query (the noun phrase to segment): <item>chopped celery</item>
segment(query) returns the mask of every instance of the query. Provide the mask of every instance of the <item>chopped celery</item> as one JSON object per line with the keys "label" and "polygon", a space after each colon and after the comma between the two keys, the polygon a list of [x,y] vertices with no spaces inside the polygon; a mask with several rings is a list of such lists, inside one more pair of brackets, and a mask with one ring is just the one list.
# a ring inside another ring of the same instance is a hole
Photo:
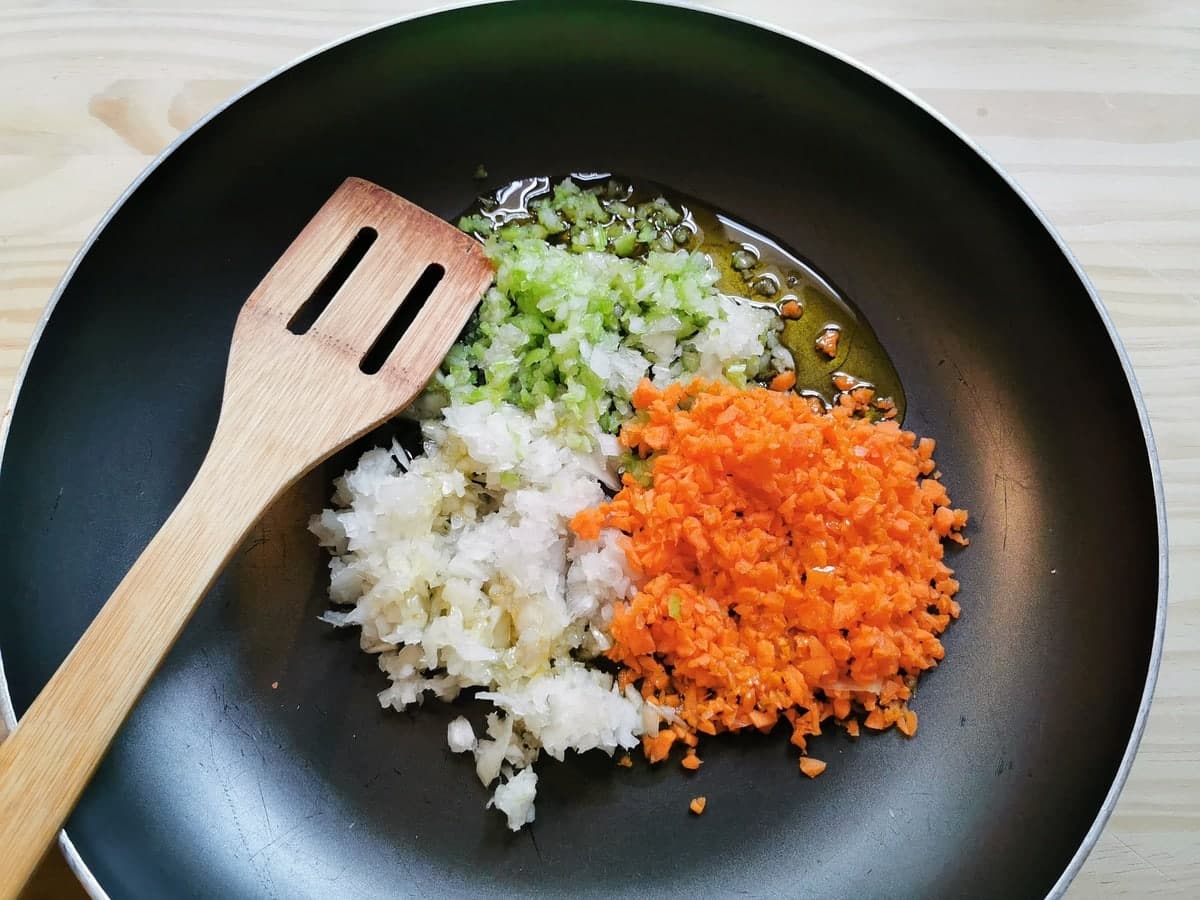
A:
{"label": "chopped celery", "polygon": [[771,322],[734,309],[716,290],[718,271],[704,254],[673,248],[672,230],[683,220],[680,212],[661,199],[631,207],[621,186],[585,189],[568,179],[529,204],[529,215],[496,225],[484,214],[464,216],[459,227],[479,236],[496,267],[496,281],[429,388],[445,401],[511,403],[531,411],[550,401],[561,424],[587,432],[597,428],[613,434],[632,410],[629,398],[641,377],[670,380],[697,374],[745,385],[757,370]]}
{"label": "chopped celery", "polygon": [[676,619],[680,618],[681,612],[681,596],[677,593],[672,592],[668,599],[668,614],[672,619]]}

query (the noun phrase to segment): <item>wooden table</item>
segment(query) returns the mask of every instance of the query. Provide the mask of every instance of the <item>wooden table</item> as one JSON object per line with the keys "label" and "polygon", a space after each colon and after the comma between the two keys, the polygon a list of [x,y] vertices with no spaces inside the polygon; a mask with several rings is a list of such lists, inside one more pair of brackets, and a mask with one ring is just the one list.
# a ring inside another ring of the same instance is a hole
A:
{"label": "wooden table", "polygon": [[[1165,656],[1152,716],[1133,773],[1108,827],[1072,889],[1072,897],[1200,897],[1200,428],[1196,418],[1200,389],[1200,5],[1193,0],[886,0],[834,4],[812,0],[728,0],[712,4],[800,32],[847,52],[914,91],[942,111],[1014,175],[1063,233],[1101,292],[1132,358],[1153,419],[1166,487],[1171,537],[1171,592]],[[343,5],[302,0],[257,0],[254,5],[142,3],[0,1],[0,394],[6,396],[44,305],[75,251],[108,206],[156,153],[222,99],[295,56],[347,32],[429,5],[429,0],[361,0]],[[80,890],[55,853],[29,891],[31,898],[78,898]]]}

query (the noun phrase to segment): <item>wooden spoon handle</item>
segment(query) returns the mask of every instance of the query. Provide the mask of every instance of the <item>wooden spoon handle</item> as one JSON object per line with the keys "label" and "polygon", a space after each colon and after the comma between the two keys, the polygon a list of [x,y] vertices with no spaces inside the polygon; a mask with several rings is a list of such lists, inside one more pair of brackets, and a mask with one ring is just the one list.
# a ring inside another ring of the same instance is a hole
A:
{"label": "wooden spoon handle", "polygon": [[233,488],[256,484],[252,479],[238,479],[224,460],[237,459],[234,453],[220,453],[215,445],[188,491],[10,735],[0,746],[0,898],[15,898],[66,819],[120,727],[218,573],[273,496],[262,496],[264,482],[239,495]]}

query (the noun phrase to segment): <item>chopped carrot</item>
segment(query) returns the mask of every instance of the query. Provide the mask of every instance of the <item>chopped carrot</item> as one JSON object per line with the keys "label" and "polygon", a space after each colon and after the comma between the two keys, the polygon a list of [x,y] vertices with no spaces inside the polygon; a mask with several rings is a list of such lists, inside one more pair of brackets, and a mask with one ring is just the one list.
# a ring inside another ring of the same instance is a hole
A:
{"label": "chopped carrot", "polygon": [[702,760],[695,754],[694,750],[690,749],[683,758],[681,764],[684,768],[693,771],[699,769],[702,764]]}
{"label": "chopped carrot", "polygon": [[800,303],[795,299],[789,299],[780,306],[780,314],[783,318],[792,320],[801,318],[804,310]]}
{"label": "chopped carrot", "polygon": [[604,520],[604,513],[598,508],[590,508],[581,511],[574,518],[572,524],[577,533],[588,539],[598,539]]}
{"label": "chopped carrot", "polygon": [[818,337],[815,342],[816,349],[822,352],[831,359],[837,357],[840,334],[840,329],[834,328],[825,328]]}
{"label": "chopped carrot", "polygon": [[856,736],[862,727],[916,733],[917,717],[908,707],[916,675],[937,665],[945,653],[938,637],[959,614],[958,584],[943,557],[943,540],[965,541],[966,511],[952,508],[944,483],[934,477],[933,444],[889,422],[872,423],[856,415],[852,404],[818,409],[793,391],[750,390],[699,380],[658,389],[645,380],[632,395],[639,414],[619,434],[623,447],[649,460],[649,483],[629,477],[613,500],[576,516],[571,527],[582,537],[596,538],[605,526],[624,532],[623,546],[638,580],[636,594],[613,609],[611,659],[621,665],[620,686],[636,686],[646,700],[674,711],[679,720],[642,741],[650,762],[665,761],[677,741],[686,748],[682,765],[692,769],[698,735],[750,729],[771,731],[783,718],[792,729],[792,743],[803,752],[809,738],[836,724]]}
{"label": "chopped carrot", "polygon": [[848,392],[857,387],[860,380],[853,376],[843,372],[837,372],[832,377],[831,381],[836,390],[842,392]]}
{"label": "chopped carrot", "polygon": [[774,376],[770,383],[770,389],[776,391],[787,391],[792,389],[796,383],[796,375],[794,371],[784,371]]}
{"label": "chopped carrot", "polygon": [[702,814],[706,807],[706,797],[702,796],[694,797],[689,805],[689,808],[692,813],[698,816]]}
{"label": "chopped carrot", "polygon": [[800,758],[799,765],[801,772],[810,778],[815,778],[823,773],[827,767],[827,763],[811,757],[804,756]]}
{"label": "chopped carrot", "polygon": [[865,408],[869,406],[874,396],[874,389],[866,386],[859,386],[850,391],[850,396],[856,406],[860,408]]}
{"label": "chopped carrot", "polygon": [[629,754],[624,754],[618,761],[618,765],[622,767],[629,768],[633,767],[633,761]]}
{"label": "chopped carrot", "polygon": [[642,739],[646,756],[652,762],[658,762],[667,758],[671,746],[677,738],[676,734],[670,730],[662,730],[655,736],[647,736]]}

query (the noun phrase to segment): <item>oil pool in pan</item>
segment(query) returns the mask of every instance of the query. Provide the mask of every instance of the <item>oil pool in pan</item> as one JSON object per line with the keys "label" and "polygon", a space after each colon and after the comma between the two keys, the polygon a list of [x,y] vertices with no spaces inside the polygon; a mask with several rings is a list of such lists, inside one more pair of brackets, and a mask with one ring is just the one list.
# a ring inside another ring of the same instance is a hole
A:
{"label": "oil pool in pan", "polygon": [[[867,412],[868,417],[904,420],[905,398],[899,376],[891,360],[862,314],[810,263],[771,238],[696,199],[655,183],[604,173],[573,173],[570,177],[579,184],[610,197],[615,193],[632,206],[662,198],[683,214],[681,223],[661,235],[662,250],[697,250],[708,255],[720,274],[717,289],[730,296],[779,309],[785,318],[780,340],[793,355],[797,380],[795,390],[828,406],[842,392],[862,387],[874,388],[874,398]],[[548,194],[561,177],[545,176],[518,179],[479,199],[467,213],[483,215],[497,224],[531,218],[529,202]]]}

